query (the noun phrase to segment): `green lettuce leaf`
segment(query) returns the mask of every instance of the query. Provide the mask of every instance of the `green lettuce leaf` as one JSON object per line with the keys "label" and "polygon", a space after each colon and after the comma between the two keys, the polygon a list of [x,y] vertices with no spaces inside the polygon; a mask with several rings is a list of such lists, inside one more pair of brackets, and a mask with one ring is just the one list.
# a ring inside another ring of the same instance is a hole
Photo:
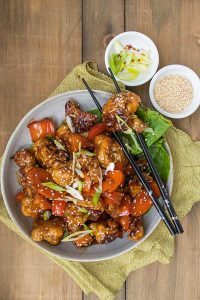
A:
{"label": "green lettuce leaf", "polygon": [[166,131],[172,126],[172,122],[164,117],[162,115],[155,111],[148,108],[143,107],[145,106],[140,106],[137,111],[136,113],[138,117],[148,124],[149,127],[153,129],[153,132],[144,132],[143,135],[148,146],[152,145],[154,143],[163,136]]}
{"label": "green lettuce leaf", "polygon": [[164,182],[168,182],[167,181],[169,175],[170,167],[170,160],[168,152],[165,149],[164,143],[164,139],[161,139],[156,142],[157,143],[152,144],[149,148],[150,153],[155,166],[159,174]]}

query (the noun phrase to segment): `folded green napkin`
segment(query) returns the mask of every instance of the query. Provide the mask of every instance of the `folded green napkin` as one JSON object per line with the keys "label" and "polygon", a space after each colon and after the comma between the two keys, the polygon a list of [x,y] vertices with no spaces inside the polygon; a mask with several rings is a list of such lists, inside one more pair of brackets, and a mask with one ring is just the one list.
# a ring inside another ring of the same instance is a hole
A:
{"label": "folded green napkin", "polygon": [[[69,261],[55,257],[43,251],[38,249],[66,271],[78,284],[86,294],[93,292],[101,299],[112,299],[122,286],[130,272],[156,261],[166,264],[170,262],[174,252],[174,239],[169,233],[162,221],[157,228],[148,239],[135,249],[116,258],[101,262],[83,263]],[[166,133],[166,138],[172,154],[174,169],[174,176],[172,198],[174,205],[180,218],[184,217],[190,210],[195,202],[199,201],[200,171],[200,142],[193,142],[189,136],[180,130],[173,127]],[[74,68],[71,72],[56,89],[52,95],[72,90],[81,89],[85,89],[79,77],[84,77],[92,89],[101,90],[114,93],[115,89],[111,80],[105,75],[99,72],[97,66],[94,62],[87,62]],[[11,229],[26,239],[19,231],[8,216],[1,196],[0,203],[0,220]],[[125,88],[122,84],[120,88]],[[28,242],[34,245],[30,240]]]}

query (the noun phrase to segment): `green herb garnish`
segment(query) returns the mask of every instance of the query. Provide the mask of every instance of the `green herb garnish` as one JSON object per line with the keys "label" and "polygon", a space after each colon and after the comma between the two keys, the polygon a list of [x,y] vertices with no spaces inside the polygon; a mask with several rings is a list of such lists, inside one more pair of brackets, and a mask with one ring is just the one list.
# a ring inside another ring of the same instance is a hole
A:
{"label": "green herb garnish", "polygon": [[62,192],[66,192],[66,189],[52,182],[45,182],[47,183],[42,183],[42,185],[51,189],[55,191]]}

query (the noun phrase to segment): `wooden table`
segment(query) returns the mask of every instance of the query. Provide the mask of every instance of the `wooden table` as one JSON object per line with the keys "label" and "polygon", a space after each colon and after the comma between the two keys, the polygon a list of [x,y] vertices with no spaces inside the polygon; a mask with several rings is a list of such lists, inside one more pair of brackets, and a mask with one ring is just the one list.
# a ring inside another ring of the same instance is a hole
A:
{"label": "wooden table", "polygon": [[[1,69],[0,76],[0,97],[1,114],[0,123],[1,153],[3,153],[6,143],[11,133],[24,114],[47,97],[72,68],[83,61],[92,59],[98,62],[101,70],[105,70],[104,63],[104,50],[105,36],[131,30],[143,32],[152,38],[157,45],[160,55],[160,67],[169,64],[178,63],[187,65],[200,74],[200,24],[199,19],[200,1],[188,0],[94,0],[0,0],[0,31],[1,35],[0,50]],[[93,296],[85,296],[75,282],[58,267],[16,235],[0,223],[0,300],[73,299],[97,299]],[[200,205],[196,205],[183,222],[185,233],[176,240],[176,251],[172,262],[169,266],[155,263],[130,275],[116,299],[155,300],[159,299],[166,300],[178,299],[183,300],[195,300],[200,299],[200,256],[199,247],[200,223],[198,217],[200,210]],[[174,122],[177,126],[190,133],[194,139],[200,139],[200,109],[190,117]],[[134,89],[148,103],[148,85]]]}

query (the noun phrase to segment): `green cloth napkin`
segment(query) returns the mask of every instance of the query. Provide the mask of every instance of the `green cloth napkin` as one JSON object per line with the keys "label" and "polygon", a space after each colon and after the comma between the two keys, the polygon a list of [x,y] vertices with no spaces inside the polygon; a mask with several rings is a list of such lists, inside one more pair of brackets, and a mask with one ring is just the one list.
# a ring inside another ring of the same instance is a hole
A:
{"label": "green cloth napkin", "polygon": [[[64,269],[78,284],[86,294],[93,292],[101,299],[112,299],[120,289],[130,272],[145,266],[156,261],[166,264],[170,262],[174,252],[174,239],[169,233],[162,221],[157,228],[148,239],[135,249],[116,258],[101,262],[83,263],[69,261],[55,257],[41,250],[37,249],[42,252],[58,265]],[[174,176],[172,196],[173,203],[180,218],[184,217],[190,210],[195,202],[199,201],[200,171],[200,142],[193,142],[189,136],[180,130],[173,127],[166,133],[166,138],[172,154],[174,169]],[[101,90],[114,93],[115,89],[111,80],[105,75],[99,72],[97,66],[94,62],[86,62],[75,67],[56,89],[52,95],[72,90],[81,89],[85,89],[79,77],[84,77],[92,89]],[[1,196],[0,203],[0,220],[19,235],[26,239],[19,231],[8,216]],[[34,245],[29,239],[28,242]],[[120,87],[124,89],[123,85]]]}

